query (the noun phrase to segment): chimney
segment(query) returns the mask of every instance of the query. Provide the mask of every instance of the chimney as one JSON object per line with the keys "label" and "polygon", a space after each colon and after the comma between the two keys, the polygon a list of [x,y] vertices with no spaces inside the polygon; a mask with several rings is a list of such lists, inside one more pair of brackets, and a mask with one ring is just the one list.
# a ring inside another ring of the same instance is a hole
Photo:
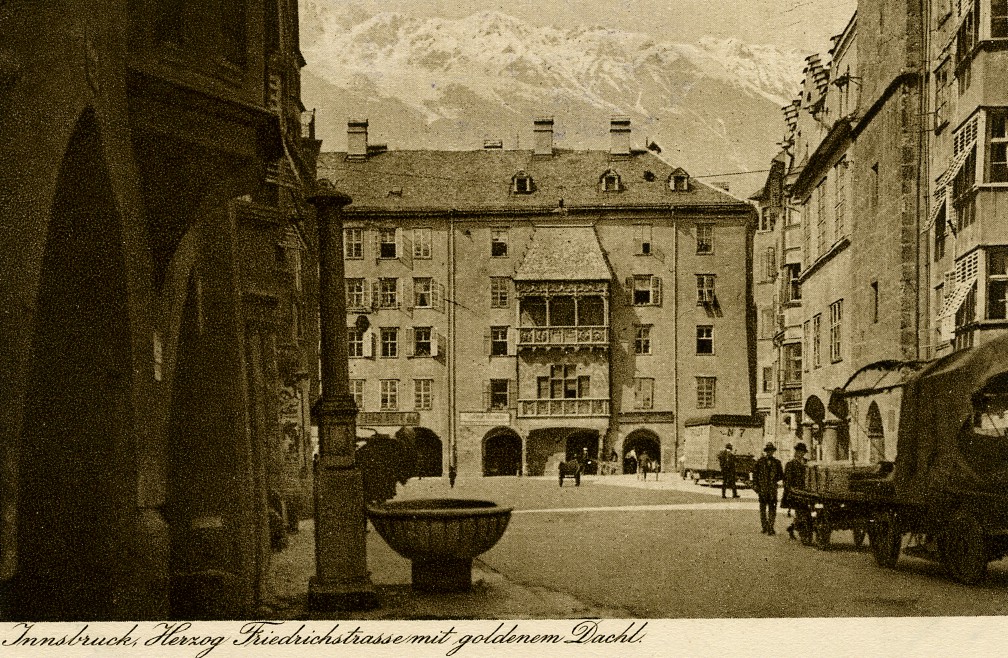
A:
{"label": "chimney", "polygon": [[631,133],[630,122],[630,117],[618,116],[611,119],[610,136],[611,134],[611,155],[630,155],[630,137]]}
{"label": "chimney", "polygon": [[534,119],[534,155],[540,155],[553,156],[553,129],[554,121],[552,117],[543,117]]}
{"label": "chimney", "polygon": [[503,144],[502,140],[496,139],[485,139],[483,145],[484,150],[503,150]]}
{"label": "chimney", "polygon": [[730,187],[729,182],[725,181],[716,181],[712,182],[713,186],[722,190],[726,192],[730,192]]}
{"label": "chimney", "polygon": [[348,159],[357,160],[363,160],[367,158],[368,150],[368,119],[351,119],[348,121],[347,140],[347,155]]}

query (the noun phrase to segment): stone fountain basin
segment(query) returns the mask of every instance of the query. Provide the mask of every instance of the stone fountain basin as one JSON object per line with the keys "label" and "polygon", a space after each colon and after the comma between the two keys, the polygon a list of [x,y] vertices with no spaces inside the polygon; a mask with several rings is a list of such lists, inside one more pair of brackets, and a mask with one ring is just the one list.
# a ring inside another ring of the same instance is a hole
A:
{"label": "stone fountain basin", "polygon": [[491,501],[463,499],[414,499],[367,506],[368,517],[379,534],[399,555],[412,561],[412,585],[415,590],[431,592],[450,592],[469,591],[471,584],[472,559],[493,547],[504,533],[510,520],[512,508],[501,507]]}

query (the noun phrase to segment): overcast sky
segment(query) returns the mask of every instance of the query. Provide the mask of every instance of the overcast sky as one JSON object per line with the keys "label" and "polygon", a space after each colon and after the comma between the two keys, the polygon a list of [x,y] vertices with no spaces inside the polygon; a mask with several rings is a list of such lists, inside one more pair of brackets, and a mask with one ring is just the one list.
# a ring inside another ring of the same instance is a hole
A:
{"label": "overcast sky", "polygon": [[829,48],[828,38],[843,29],[856,7],[856,0],[619,0],[463,0],[356,0],[352,3],[365,13],[395,11],[411,15],[456,18],[492,9],[541,25],[593,24],[625,30],[648,33],[673,41],[688,42],[704,36],[723,38],[733,37],[753,43],[772,43],[809,52]]}

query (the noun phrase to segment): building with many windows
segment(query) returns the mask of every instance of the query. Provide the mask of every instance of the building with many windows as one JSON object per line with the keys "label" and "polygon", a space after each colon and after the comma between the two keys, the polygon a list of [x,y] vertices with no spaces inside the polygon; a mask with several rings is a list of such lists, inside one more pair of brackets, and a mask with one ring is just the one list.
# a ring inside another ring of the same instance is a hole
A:
{"label": "building with many windows", "polygon": [[423,474],[436,475],[453,459],[461,474],[539,474],[555,472],[558,462],[576,456],[608,461],[611,455],[645,452],[672,470],[685,420],[716,414],[751,415],[755,389],[750,266],[754,212],[748,204],[697,180],[648,151],[631,147],[630,121],[616,117],[611,124],[612,147],[607,151],[570,151],[553,148],[553,119],[536,119],[534,149],[509,151],[490,141],[481,151],[393,151],[369,143],[366,120],[348,122],[348,152],[321,154],[318,173],[353,197],[345,212],[345,263],[351,387],[359,408],[358,427],[387,433],[410,432],[422,454]]}

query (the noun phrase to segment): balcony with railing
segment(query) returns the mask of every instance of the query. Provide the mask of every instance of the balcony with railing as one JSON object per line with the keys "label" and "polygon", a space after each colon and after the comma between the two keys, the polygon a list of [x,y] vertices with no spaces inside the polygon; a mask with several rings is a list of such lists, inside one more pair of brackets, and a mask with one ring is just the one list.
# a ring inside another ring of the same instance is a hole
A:
{"label": "balcony with railing", "polygon": [[610,400],[606,398],[539,398],[541,399],[518,400],[518,416],[526,418],[545,418],[574,417],[578,418],[595,417],[608,417],[610,410]]}
{"label": "balcony with railing", "polygon": [[560,326],[550,327],[531,326],[518,328],[518,348],[566,347],[575,348],[609,348],[609,334],[607,326]]}

